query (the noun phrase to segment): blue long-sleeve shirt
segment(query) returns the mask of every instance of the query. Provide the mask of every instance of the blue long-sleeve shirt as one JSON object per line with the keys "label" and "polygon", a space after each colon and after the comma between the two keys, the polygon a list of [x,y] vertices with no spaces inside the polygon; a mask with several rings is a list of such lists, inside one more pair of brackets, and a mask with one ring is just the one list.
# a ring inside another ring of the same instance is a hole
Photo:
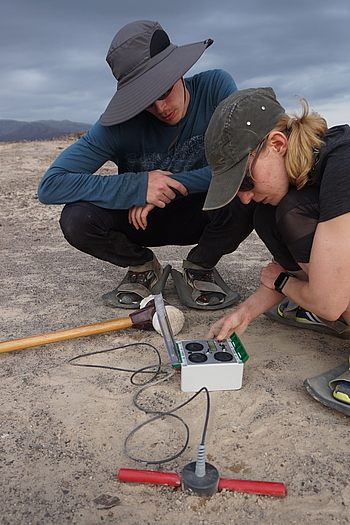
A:
{"label": "blue long-sleeve shirt", "polygon": [[[45,204],[61,204],[82,201],[87,201],[104,208],[115,209],[128,209],[134,206],[142,206],[146,204],[148,180],[148,172],[158,169],[173,172],[173,178],[182,183],[190,193],[206,192],[211,178],[211,171],[207,164],[204,149],[204,135],[213,112],[219,103],[237,89],[235,83],[229,74],[221,70],[210,70],[184,80],[191,96],[186,115],[177,125],[168,125],[145,111],[126,122],[108,127],[102,126],[99,121],[80,139],[61,153],[41,179],[38,190],[39,200]],[[94,174],[106,161],[113,161],[118,167],[118,173],[106,176]]]}

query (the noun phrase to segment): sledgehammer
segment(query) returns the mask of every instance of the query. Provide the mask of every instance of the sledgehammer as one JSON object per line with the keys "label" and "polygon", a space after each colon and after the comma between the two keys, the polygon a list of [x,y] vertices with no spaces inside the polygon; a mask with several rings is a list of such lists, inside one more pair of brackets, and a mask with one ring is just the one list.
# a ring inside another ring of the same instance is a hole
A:
{"label": "sledgehammer", "polygon": [[152,329],[152,322],[155,310],[154,302],[141,309],[131,313],[128,317],[118,318],[72,328],[55,331],[27,337],[0,342],[0,353],[9,352],[48,344],[87,336],[125,329],[129,328]]}

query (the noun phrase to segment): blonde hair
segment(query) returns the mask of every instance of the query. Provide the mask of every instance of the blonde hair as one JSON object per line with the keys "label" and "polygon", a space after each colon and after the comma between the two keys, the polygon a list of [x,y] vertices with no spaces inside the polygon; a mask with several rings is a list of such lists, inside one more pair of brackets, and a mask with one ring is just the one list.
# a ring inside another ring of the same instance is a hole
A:
{"label": "blonde hair", "polygon": [[308,174],[312,168],[314,163],[314,153],[324,144],[323,138],[328,128],[326,120],[315,112],[310,112],[309,105],[305,99],[301,99],[302,113],[300,116],[294,114],[290,116],[285,113],[274,128],[274,129],[285,133],[288,137],[288,147],[285,160],[287,173],[291,184],[300,189],[308,182]]}

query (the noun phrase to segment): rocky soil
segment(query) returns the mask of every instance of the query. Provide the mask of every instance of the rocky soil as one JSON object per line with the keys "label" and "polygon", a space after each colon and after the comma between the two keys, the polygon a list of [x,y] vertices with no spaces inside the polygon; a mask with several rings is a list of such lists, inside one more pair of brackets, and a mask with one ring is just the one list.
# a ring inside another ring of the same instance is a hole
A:
{"label": "rocky soil", "polygon": [[[131,329],[1,354],[0,453],[0,520],[3,525],[96,525],[101,523],[126,525],[153,524],[184,525],[259,524],[348,524],[350,511],[349,468],[349,419],[322,406],[309,397],[303,386],[304,379],[343,363],[349,352],[348,343],[327,336],[281,326],[262,316],[252,324],[242,338],[250,357],[245,366],[242,390],[212,393],[209,431],[207,438],[207,459],[217,467],[223,477],[285,482],[288,493],[284,499],[223,491],[209,499],[196,497],[170,487],[119,483],[116,476],[118,468],[158,468],[165,471],[179,471],[195,457],[202,430],[205,411],[205,396],[199,396],[178,412],[190,427],[189,445],[180,457],[158,467],[133,461],[125,454],[124,441],[130,431],[149,417],[134,406],[133,397],[138,388],[130,382],[130,373],[107,369],[74,367],[68,361],[75,356],[131,343],[137,346],[85,358],[85,362],[132,369],[155,363],[155,355],[143,343],[154,344],[160,351],[165,365],[167,358],[162,339],[157,333]],[[59,152],[69,144],[69,139],[0,144],[1,325],[0,340],[6,340],[126,316],[126,310],[112,310],[102,305],[101,295],[115,286],[122,276],[122,270],[76,251],[65,242],[58,225],[61,206],[42,206],[36,198],[36,188],[42,173]],[[253,291],[258,281],[259,269],[270,256],[253,233],[236,253],[225,257],[219,264],[219,271],[243,298]],[[130,442],[130,452],[149,461],[176,454],[183,446],[184,428],[176,419],[166,418],[142,429]],[[181,392],[178,375],[150,388],[141,395],[142,403],[152,410],[166,410],[190,398],[190,394]],[[210,323],[223,312],[203,312],[181,308],[170,278],[164,293],[168,301],[183,310],[187,322],[178,338],[203,338]],[[169,247],[155,250],[160,260],[179,269],[188,248]],[[106,165],[106,172],[116,169]]]}

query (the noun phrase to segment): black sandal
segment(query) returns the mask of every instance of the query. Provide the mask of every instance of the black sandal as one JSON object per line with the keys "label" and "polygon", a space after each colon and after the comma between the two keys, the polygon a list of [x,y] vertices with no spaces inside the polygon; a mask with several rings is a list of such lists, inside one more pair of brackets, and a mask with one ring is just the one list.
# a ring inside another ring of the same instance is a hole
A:
{"label": "black sandal", "polygon": [[107,293],[102,296],[103,301],[106,306],[129,309],[136,309],[140,307],[140,302],[146,297],[152,294],[161,293],[165,286],[169,274],[172,266],[168,265],[163,269],[158,261],[155,257],[150,263],[140,266],[140,271],[136,271],[134,268],[129,270],[117,288]]}
{"label": "black sandal", "polygon": [[176,287],[177,293],[182,304],[191,308],[213,310],[222,309],[237,303],[240,298],[239,294],[228,287],[215,268],[209,269],[205,269],[186,260],[183,263],[183,274],[176,270],[172,270],[172,276]]}

